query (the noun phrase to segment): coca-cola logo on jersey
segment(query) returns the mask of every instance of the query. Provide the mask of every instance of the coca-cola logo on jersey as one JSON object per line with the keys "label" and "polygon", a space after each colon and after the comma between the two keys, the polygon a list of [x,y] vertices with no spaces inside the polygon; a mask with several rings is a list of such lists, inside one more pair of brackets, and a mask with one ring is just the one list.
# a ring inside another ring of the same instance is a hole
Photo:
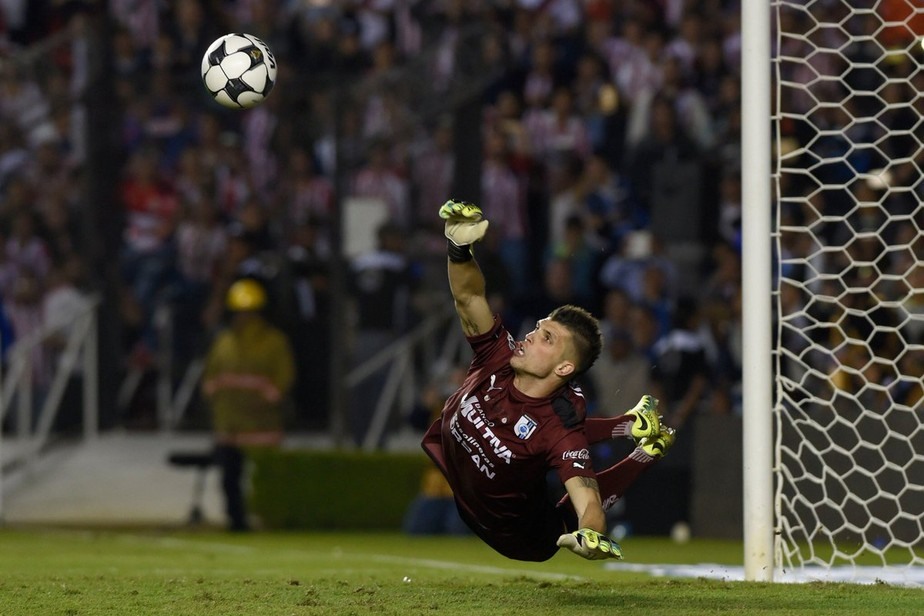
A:
{"label": "coca-cola logo on jersey", "polygon": [[567,451],[562,454],[562,460],[590,460],[590,454],[588,449],[585,448],[580,450],[571,450]]}

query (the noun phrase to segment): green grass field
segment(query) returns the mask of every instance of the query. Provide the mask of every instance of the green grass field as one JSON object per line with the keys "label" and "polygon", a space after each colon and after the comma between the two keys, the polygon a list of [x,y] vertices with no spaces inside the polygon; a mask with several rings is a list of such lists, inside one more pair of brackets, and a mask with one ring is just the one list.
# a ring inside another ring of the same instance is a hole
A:
{"label": "green grass field", "polygon": [[[0,528],[0,615],[278,615],[489,615],[678,614],[837,614],[924,614],[924,590],[880,584],[764,584],[701,579],[672,579],[636,572],[607,570],[600,562],[588,562],[563,552],[546,563],[522,563],[505,559],[472,538],[409,538],[396,534],[346,534],[262,533],[231,535],[216,531],[54,530]],[[634,563],[715,563],[714,569],[741,564],[741,545],[735,542],[695,540],[680,546],[661,538],[628,538],[623,544],[627,561]]]}

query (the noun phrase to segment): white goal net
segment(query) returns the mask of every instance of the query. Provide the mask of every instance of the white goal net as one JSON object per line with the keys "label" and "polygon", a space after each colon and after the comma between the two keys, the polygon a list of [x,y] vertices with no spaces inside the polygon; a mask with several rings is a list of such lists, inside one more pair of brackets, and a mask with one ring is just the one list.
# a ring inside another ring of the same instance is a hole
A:
{"label": "white goal net", "polygon": [[924,581],[924,245],[924,1],[918,0],[771,0],[773,263],[775,302],[774,497],[775,566],[781,570],[879,567],[893,572],[897,567],[915,583]]}

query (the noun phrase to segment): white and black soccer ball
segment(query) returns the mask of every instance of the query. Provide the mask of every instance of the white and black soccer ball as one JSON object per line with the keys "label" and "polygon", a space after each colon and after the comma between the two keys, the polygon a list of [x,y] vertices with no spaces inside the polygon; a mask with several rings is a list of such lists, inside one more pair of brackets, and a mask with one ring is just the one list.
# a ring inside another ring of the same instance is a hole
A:
{"label": "white and black soccer ball", "polygon": [[208,48],[203,56],[201,64],[201,75],[206,89],[219,104],[233,109],[250,108],[260,103],[268,96],[275,84],[277,71],[276,60],[268,45],[256,36],[242,33],[229,33],[215,40]]}

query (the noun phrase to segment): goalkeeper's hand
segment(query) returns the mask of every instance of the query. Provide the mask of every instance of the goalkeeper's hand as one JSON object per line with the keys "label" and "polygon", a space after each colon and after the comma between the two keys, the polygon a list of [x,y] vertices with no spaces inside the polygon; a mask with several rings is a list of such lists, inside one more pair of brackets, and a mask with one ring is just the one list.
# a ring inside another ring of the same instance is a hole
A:
{"label": "goalkeeper's hand", "polygon": [[583,528],[568,534],[564,534],[559,537],[557,544],[560,548],[565,548],[582,557],[589,560],[598,560],[612,558],[619,560],[623,558],[620,546],[607,536],[588,528]]}
{"label": "goalkeeper's hand", "polygon": [[470,245],[482,239],[486,232],[489,222],[485,220],[481,209],[473,203],[450,199],[439,209],[439,216],[446,221],[444,233],[448,240],[458,247]]}

